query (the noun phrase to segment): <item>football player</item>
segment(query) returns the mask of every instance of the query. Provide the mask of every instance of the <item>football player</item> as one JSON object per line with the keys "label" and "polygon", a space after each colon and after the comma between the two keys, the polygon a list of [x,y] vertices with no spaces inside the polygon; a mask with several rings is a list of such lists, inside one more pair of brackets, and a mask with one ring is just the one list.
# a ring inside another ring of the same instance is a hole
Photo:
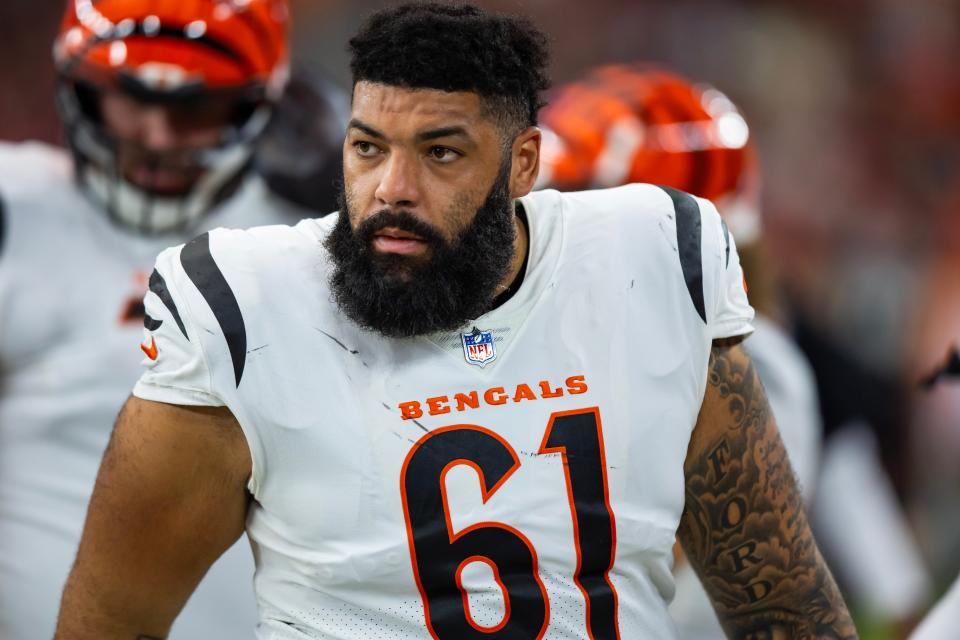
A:
{"label": "football player", "polygon": [[[960,619],[960,576],[952,584],[947,591],[926,615],[910,636],[910,640],[946,640],[956,635],[957,624]],[[956,383],[956,378],[960,376],[960,354],[955,346],[951,346],[944,361],[925,376],[922,382],[922,388],[928,390],[932,389],[939,383],[946,380]]]}
{"label": "football player", "polygon": [[345,128],[349,115],[349,97],[343,89],[327,80],[323,75],[309,68],[295,67],[280,102],[275,106],[275,112],[257,145],[255,157],[255,169],[264,179],[271,190],[303,208],[321,215],[328,214],[337,208],[337,185],[342,179],[342,148]]}
{"label": "football player", "polygon": [[[152,340],[135,347],[145,321],[142,299],[147,289],[166,297],[164,279],[150,272],[157,252],[208,228],[296,220],[304,215],[275,198],[247,170],[255,143],[284,84],[287,66],[287,6],[281,0],[162,2],[143,0],[70,1],[54,46],[59,102],[71,153],[36,143],[0,145],[0,191],[3,235],[0,268],[0,639],[31,640],[53,636],[61,592],[77,549],[89,497],[113,421],[138,374],[140,360],[158,357]],[[211,569],[170,637],[191,638],[250,638],[255,616],[250,553],[239,544]],[[163,561],[173,567],[188,561],[186,553],[172,545]],[[193,537],[210,535],[205,523],[197,522]],[[161,533],[165,524],[151,520]]]}
{"label": "football player", "polygon": [[344,191],[339,215],[296,225],[210,232],[159,255],[155,272],[165,283],[163,294],[147,293],[148,341],[158,351],[121,414],[98,477],[76,563],[65,590],[57,638],[163,636],[202,573],[246,528],[258,561],[259,638],[669,638],[675,634],[666,606],[673,590],[671,549],[677,529],[730,634],[736,637],[856,637],[848,613],[810,534],[788,460],[752,362],[739,345],[752,322],[735,243],[710,202],[670,188],[640,185],[573,194],[532,190],[539,170],[540,131],[536,126],[547,57],[545,39],[529,22],[464,6],[417,3],[379,11],[352,37],[353,100],[344,156]]}
{"label": "football player", "polygon": [[[544,138],[539,186],[573,190],[613,187],[638,181],[666,185],[713,201],[738,244],[738,251],[750,290],[751,302],[758,312],[753,320],[754,332],[742,346],[756,365],[806,502],[810,499],[815,482],[822,430],[813,371],[798,348],[773,319],[782,316],[773,277],[774,267],[765,256],[761,235],[758,161],[748,125],[735,105],[722,92],[652,65],[620,64],[597,67],[582,79],[557,88],[540,117]],[[680,563],[676,574],[677,594],[671,606],[681,639],[720,638],[724,636],[706,596],[689,564]]]}

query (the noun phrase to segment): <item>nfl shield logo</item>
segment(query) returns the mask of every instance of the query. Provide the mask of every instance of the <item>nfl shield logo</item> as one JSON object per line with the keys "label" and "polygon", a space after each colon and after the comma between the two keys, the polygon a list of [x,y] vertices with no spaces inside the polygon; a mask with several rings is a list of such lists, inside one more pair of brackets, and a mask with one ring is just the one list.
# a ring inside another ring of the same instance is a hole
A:
{"label": "nfl shield logo", "polygon": [[471,364],[475,364],[482,367],[496,358],[496,353],[492,332],[488,331],[484,331],[474,328],[471,333],[461,334],[464,353],[466,361]]}

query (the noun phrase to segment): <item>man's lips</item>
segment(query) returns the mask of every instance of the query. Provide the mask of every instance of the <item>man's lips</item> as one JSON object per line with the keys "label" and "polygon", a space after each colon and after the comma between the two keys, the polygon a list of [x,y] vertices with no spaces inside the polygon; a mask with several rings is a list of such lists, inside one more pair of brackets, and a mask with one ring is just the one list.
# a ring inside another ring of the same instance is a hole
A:
{"label": "man's lips", "polygon": [[138,166],[133,168],[129,173],[129,179],[136,185],[147,190],[166,191],[174,191],[186,189],[193,183],[193,177],[186,171],[162,169],[152,169]]}
{"label": "man's lips", "polygon": [[377,251],[385,253],[393,253],[407,255],[417,254],[425,252],[428,247],[428,243],[415,234],[399,229],[391,227],[387,227],[375,232],[373,240],[373,248]]}

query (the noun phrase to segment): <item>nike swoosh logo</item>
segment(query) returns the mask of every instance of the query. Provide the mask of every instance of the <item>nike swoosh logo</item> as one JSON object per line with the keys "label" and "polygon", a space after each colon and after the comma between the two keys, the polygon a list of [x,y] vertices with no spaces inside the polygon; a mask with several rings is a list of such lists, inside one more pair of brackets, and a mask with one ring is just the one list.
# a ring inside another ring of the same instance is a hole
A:
{"label": "nike swoosh logo", "polygon": [[158,355],[158,350],[156,346],[155,339],[152,335],[151,338],[151,342],[149,346],[140,343],[140,348],[146,355],[150,360],[156,360]]}

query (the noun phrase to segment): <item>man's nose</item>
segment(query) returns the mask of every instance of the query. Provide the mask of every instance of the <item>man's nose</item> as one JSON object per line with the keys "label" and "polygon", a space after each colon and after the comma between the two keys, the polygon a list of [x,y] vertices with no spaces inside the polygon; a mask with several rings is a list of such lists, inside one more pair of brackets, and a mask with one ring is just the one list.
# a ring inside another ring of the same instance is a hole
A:
{"label": "man's nose", "polygon": [[141,142],[146,148],[157,151],[169,150],[176,147],[180,136],[174,125],[168,112],[160,106],[150,106],[144,111],[141,123]]}
{"label": "man's nose", "polygon": [[403,153],[394,152],[387,155],[375,194],[378,201],[385,205],[393,207],[414,207],[420,202],[416,160]]}

